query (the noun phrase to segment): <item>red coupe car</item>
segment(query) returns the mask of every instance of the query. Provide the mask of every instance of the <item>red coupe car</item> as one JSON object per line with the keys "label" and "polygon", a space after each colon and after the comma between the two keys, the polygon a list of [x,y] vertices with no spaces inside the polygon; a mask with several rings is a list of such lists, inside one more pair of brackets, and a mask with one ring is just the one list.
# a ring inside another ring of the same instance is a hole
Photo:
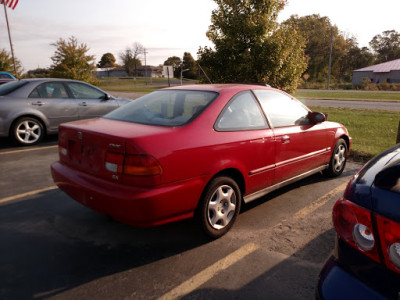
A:
{"label": "red coupe car", "polygon": [[283,186],[315,173],[322,172],[330,176],[338,176],[343,172],[351,143],[347,129],[341,124],[326,121],[325,114],[311,111],[295,98],[279,90],[269,87],[254,85],[195,85],[169,88],[148,94],[100,118],[61,124],[59,130],[59,161],[52,164],[51,168],[54,181],[65,192],[77,201],[94,210],[135,226],[153,226],[196,216],[205,232],[213,238],[220,237],[231,228],[240,210],[242,202],[247,203]]}

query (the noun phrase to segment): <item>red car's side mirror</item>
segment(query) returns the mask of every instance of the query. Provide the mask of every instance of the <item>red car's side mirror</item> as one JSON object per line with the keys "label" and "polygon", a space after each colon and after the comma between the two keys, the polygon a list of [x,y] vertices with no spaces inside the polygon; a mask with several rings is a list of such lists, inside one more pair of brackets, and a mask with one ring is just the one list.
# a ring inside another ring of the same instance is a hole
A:
{"label": "red car's side mirror", "polygon": [[325,114],[317,112],[310,112],[309,115],[309,117],[312,123],[315,124],[321,123],[325,121],[326,121],[327,118],[326,118]]}

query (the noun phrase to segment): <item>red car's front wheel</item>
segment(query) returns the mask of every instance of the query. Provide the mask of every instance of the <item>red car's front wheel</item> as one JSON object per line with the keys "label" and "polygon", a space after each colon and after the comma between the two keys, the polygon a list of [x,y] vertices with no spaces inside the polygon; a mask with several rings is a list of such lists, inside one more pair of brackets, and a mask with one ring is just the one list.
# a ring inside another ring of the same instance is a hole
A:
{"label": "red car's front wheel", "polygon": [[347,144],[344,139],[339,139],[336,144],[332,154],[330,162],[329,167],[326,171],[325,169],[325,174],[330,177],[335,177],[341,175],[345,167],[347,159]]}

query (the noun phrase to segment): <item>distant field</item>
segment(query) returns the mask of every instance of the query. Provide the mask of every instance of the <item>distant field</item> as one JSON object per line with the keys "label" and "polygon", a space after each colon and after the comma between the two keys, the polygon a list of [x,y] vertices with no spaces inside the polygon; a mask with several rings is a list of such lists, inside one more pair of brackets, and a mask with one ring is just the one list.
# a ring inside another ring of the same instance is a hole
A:
{"label": "distant field", "polygon": [[319,111],[324,113],[328,113],[328,120],[342,123],[349,130],[349,134],[353,139],[351,152],[352,156],[355,160],[367,160],[396,144],[397,133],[400,119],[400,113],[396,112],[383,111],[379,110],[368,110],[321,107],[313,107],[309,107],[314,111]]}
{"label": "distant field", "polygon": [[[103,89],[112,92],[133,92],[148,93],[163,88],[168,87],[168,78],[147,78],[139,77],[135,79],[131,78],[111,78],[101,79],[98,86]],[[171,78],[170,81],[171,86],[175,86],[180,84],[180,80]],[[198,82],[187,79],[182,80],[186,83],[196,83]]]}
{"label": "distant field", "polygon": [[314,90],[310,91],[306,91],[302,90],[297,92],[293,95],[297,98],[302,99],[326,99],[349,100],[354,100],[377,101],[391,101],[400,102],[400,93],[386,92],[378,92],[356,91],[316,91]]}

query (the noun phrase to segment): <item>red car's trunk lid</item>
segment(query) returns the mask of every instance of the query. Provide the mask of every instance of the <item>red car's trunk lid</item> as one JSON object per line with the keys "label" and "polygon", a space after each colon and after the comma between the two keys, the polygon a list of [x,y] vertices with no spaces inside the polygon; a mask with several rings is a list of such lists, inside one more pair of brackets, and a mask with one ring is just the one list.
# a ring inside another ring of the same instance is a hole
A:
{"label": "red car's trunk lid", "polygon": [[74,168],[103,178],[118,182],[122,180],[121,176],[115,172],[111,172],[106,169],[106,157],[112,155],[119,155],[122,160],[126,150],[126,137],[120,134],[115,128],[104,126],[100,126],[95,121],[87,120],[87,121],[62,124],[59,129],[60,160]]}

